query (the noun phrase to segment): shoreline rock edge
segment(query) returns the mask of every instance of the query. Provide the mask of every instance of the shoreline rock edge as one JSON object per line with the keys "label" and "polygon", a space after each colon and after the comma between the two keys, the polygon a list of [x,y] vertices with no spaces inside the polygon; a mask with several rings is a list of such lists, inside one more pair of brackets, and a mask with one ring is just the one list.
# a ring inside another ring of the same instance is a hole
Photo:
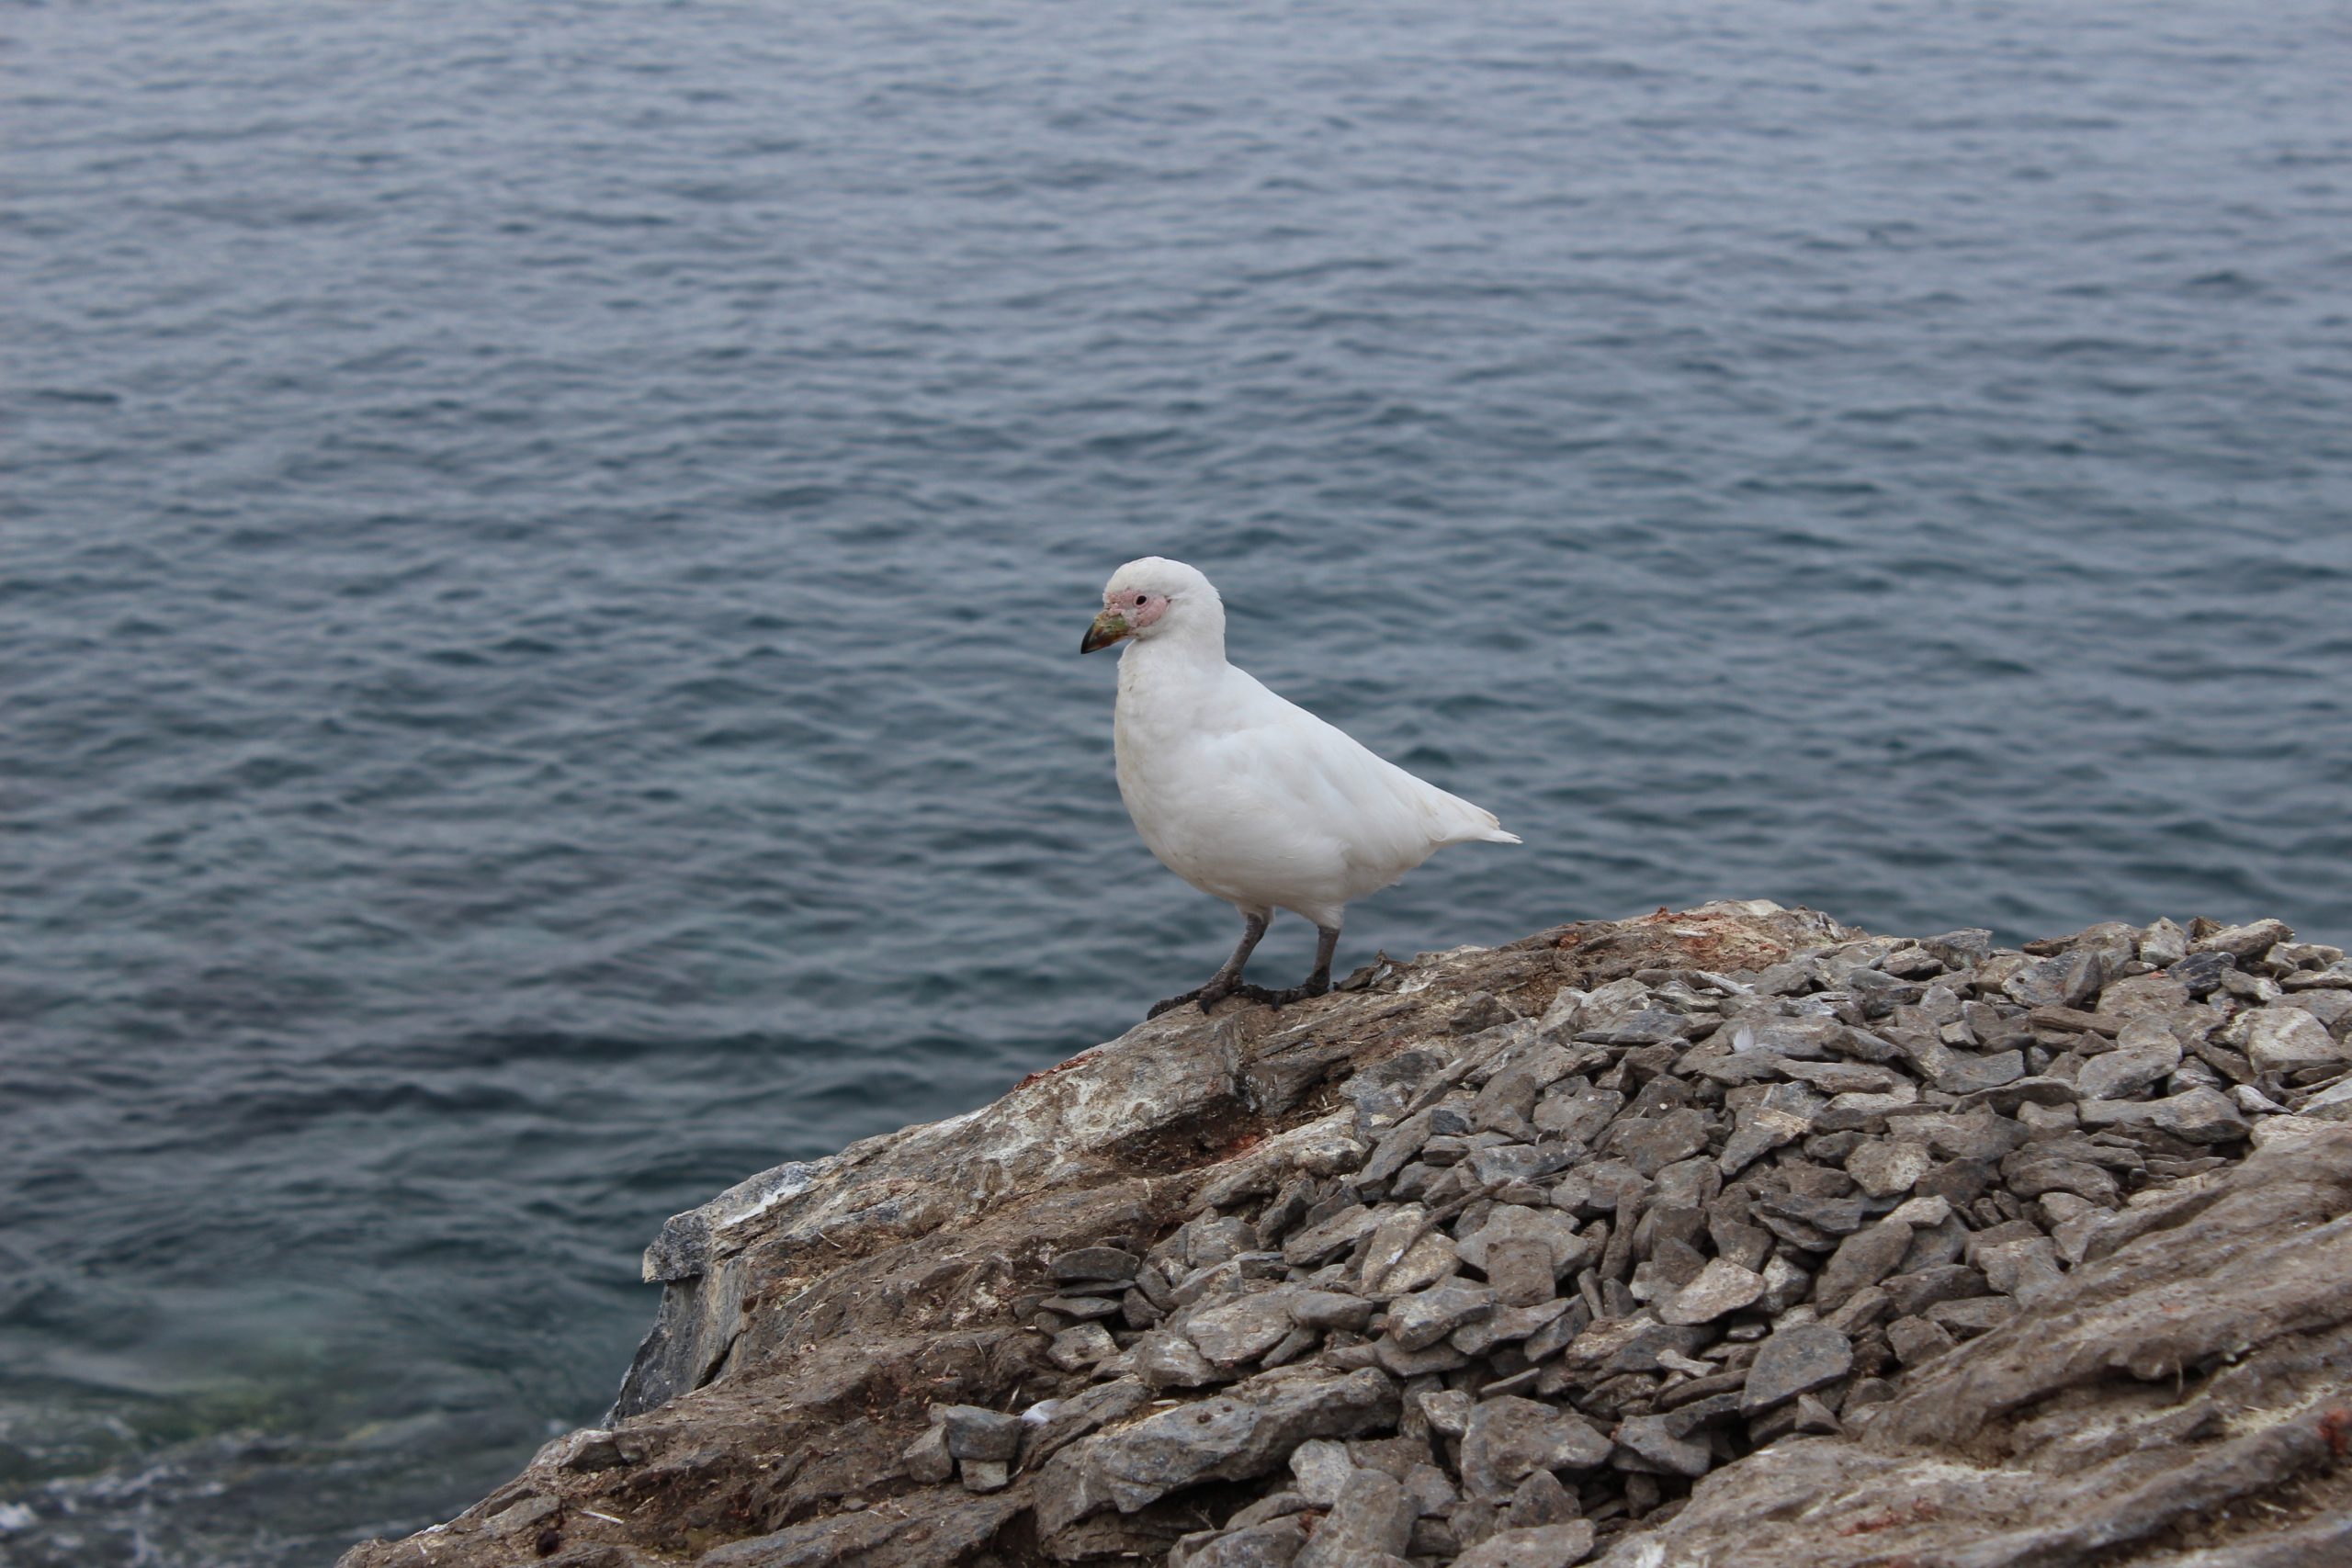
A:
{"label": "shoreline rock edge", "polygon": [[666,1224],[644,1263],[663,1300],[607,1424],[551,1441],[515,1479],[444,1526],[346,1552],[340,1568],[554,1562],[569,1568],[950,1568],[1155,1562],[1179,1568],[2269,1568],[2352,1559],[2352,963],[2277,922],[2110,924],[2006,951],[1973,929],[1913,940],[1867,935],[1816,913],[1753,901],[1556,928],[1509,945],[1377,962],[1313,1003],[1173,1012],[1025,1080],[991,1106],[764,1172]]}

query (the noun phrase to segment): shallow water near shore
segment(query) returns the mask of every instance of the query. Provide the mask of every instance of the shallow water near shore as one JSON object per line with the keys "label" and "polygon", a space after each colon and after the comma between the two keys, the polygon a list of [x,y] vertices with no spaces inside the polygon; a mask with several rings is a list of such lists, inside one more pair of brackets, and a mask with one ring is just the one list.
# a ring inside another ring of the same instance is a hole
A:
{"label": "shallow water near shore", "polygon": [[[1147,550],[1193,560],[1226,590],[1236,661],[1415,771],[1497,811],[1527,845],[1454,849],[1351,913],[1340,964],[1728,895],[1807,903],[1882,931],[1987,924],[2011,941],[2110,918],[2282,916],[2314,941],[2350,940],[2352,591],[2352,24],[2324,5],[1879,6],[1708,8],[856,6],[828,16],[715,6],[21,6],[0,20],[16,85],[0,105],[0,1557],[32,1564],[295,1565],[447,1516],[607,1404],[654,1304],[636,1261],[662,1218],[763,1167],[983,1102],[1207,975],[1238,922],[1154,866],[1124,818],[1109,769],[1110,659],[1075,652],[1109,570]],[[1295,979],[1312,933],[1280,920],[1252,975]]]}

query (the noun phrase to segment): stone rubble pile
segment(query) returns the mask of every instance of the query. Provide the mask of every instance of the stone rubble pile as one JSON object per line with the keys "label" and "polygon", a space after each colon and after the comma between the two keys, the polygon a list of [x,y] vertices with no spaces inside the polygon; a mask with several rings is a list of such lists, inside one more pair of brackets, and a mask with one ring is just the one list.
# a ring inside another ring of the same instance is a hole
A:
{"label": "stone rubble pile", "polygon": [[1041,1550],[1064,1562],[1117,1549],[1116,1520],[1172,1497],[1193,1499],[1202,1527],[1175,1542],[1170,1568],[1564,1568],[1679,1508],[1694,1480],[1785,1435],[1860,1430],[1911,1371],[2004,1322],[2076,1267],[2131,1240],[2138,1218],[2258,1145],[2352,1117],[2352,964],[2271,919],[2237,927],[2162,920],[2143,930],[2109,923],[2019,951],[1996,950],[1984,931],[1826,944],[1756,972],[1646,969],[1520,1017],[1491,993],[1461,1002],[1447,1034],[1411,1044],[1345,1082],[1339,1109],[1227,1163],[1178,1229],[1064,1251],[1018,1305],[1078,1391],[1015,1411],[943,1405],[903,1458],[910,1478],[983,1495],[1030,1485]]}

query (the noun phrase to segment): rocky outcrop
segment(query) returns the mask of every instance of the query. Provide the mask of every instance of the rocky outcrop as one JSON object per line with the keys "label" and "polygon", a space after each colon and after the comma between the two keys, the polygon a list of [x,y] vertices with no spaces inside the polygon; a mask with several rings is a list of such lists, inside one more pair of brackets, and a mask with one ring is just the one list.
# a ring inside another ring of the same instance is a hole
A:
{"label": "rocky outcrop", "polygon": [[1912,941],[1868,936],[1811,913],[1741,903],[1550,931],[1514,945],[1376,964],[1314,1003],[1171,1013],[1019,1086],[990,1108],[769,1172],[671,1222],[646,1258],[664,1301],[608,1427],[557,1439],[509,1487],[423,1537],[356,1548],[344,1568],[550,1562],[750,1568],[1159,1562],[1183,1568],[1460,1564],[1460,1568],[2109,1565],[2262,1568],[2352,1559],[2352,964],[2278,924],[2104,926],[2011,953],[1973,930]]}

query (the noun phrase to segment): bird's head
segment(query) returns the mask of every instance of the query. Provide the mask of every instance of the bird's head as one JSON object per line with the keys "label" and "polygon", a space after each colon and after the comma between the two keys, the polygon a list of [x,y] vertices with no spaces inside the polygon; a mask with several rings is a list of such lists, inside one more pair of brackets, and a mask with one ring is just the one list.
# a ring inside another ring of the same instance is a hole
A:
{"label": "bird's head", "polygon": [[1089,653],[1128,638],[1146,640],[1194,622],[1216,622],[1221,640],[1223,613],[1216,592],[1203,574],[1186,564],[1163,558],[1148,557],[1127,562],[1114,574],[1103,590],[1102,607],[1082,639],[1081,653]]}

